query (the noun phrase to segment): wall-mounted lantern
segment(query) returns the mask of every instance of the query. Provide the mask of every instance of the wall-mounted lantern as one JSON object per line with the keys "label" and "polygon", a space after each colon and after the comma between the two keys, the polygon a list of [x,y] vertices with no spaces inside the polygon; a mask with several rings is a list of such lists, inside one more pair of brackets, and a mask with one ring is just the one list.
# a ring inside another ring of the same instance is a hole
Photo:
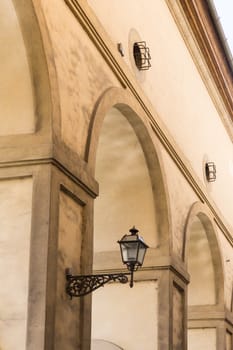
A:
{"label": "wall-mounted lantern", "polygon": [[139,231],[134,227],[128,231],[132,234],[124,235],[120,241],[118,241],[118,242],[120,246],[122,259],[123,264],[127,264],[126,265],[131,274],[130,287],[133,287],[133,272],[137,270],[143,263],[146,251],[148,247],[144,242],[142,238],[138,234]]}
{"label": "wall-mounted lantern", "polygon": [[143,263],[146,251],[148,247],[144,242],[142,238],[138,234],[139,231],[134,227],[129,230],[130,234],[124,235],[120,241],[118,241],[119,245],[120,245],[122,261],[127,267],[130,272],[128,273],[109,274],[89,275],[82,275],[74,276],[70,271],[70,269],[66,269],[66,280],[67,278],[66,290],[67,294],[71,297],[78,297],[86,295],[92,292],[107,283],[111,281],[117,281],[121,283],[128,283],[128,275],[131,275],[130,282],[130,287],[133,287],[133,274]]}
{"label": "wall-mounted lantern", "polygon": [[144,41],[140,41],[142,42],[135,42],[133,48],[133,54],[135,62],[136,65],[139,70],[148,70],[151,66],[150,62],[151,58],[149,49],[146,45],[146,42]]}
{"label": "wall-mounted lantern", "polygon": [[214,182],[216,179],[216,164],[215,166],[214,162],[207,162],[205,165],[205,171],[206,177],[208,182]]}
{"label": "wall-mounted lantern", "polygon": [[118,43],[117,46],[118,50],[120,53],[123,58],[125,54],[124,51],[123,44],[122,43]]}

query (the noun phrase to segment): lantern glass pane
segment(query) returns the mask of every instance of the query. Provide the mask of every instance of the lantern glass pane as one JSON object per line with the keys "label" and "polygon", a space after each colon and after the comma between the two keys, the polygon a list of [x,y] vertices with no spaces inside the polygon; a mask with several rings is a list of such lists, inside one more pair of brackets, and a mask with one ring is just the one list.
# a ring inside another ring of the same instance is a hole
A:
{"label": "lantern glass pane", "polygon": [[144,258],[146,251],[147,248],[142,244],[141,243],[139,247],[138,258],[138,262],[141,266],[143,264]]}
{"label": "lantern glass pane", "polygon": [[122,253],[123,261],[126,262],[136,262],[137,258],[138,247],[138,243],[136,242],[132,242],[128,243],[126,242],[121,244]]}

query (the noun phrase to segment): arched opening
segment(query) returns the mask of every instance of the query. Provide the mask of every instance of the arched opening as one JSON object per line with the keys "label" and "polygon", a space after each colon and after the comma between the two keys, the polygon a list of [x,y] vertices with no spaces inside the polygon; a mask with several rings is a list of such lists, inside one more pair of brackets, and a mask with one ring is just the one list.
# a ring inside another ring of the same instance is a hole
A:
{"label": "arched opening", "polygon": [[[94,218],[94,259],[93,270],[98,271],[114,271],[123,269],[117,241],[134,225],[139,229],[150,249],[157,248],[159,237],[157,227],[155,200],[146,158],[141,144],[131,124],[119,109],[111,108],[105,117],[101,130],[96,159],[96,178],[100,185],[99,196],[96,200]],[[102,339],[119,345],[122,349],[135,350],[145,348],[145,343],[147,350],[156,349],[157,339],[157,280],[148,281],[138,278],[132,290],[128,285],[110,284],[92,294],[92,338],[97,339]],[[92,350],[97,350],[97,345],[93,343]],[[147,265],[147,259],[144,264]],[[146,321],[147,327],[144,327]]]}
{"label": "arched opening", "polygon": [[190,282],[188,290],[188,301],[189,305],[213,305],[216,303],[215,280],[214,268],[212,260],[211,252],[206,232],[204,227],[200,219],[196,216],[193,221],[190,227],[190,235],[188,247],[188,271],[190,275]]}
{"label": "arched opening", "polygon": [[[218,330],[219,324],[215,319],[218,311],[223,307],[223,276],[221,256],[216,234],[212,222],[206,214],[201,211],[202,204],[196,203],[191,210],[189,216],[187,224],[187,234],[186,259],[188,272],[190,276],[190,283],[188,287],[188,350],[192,350],[204,348],[209,350],[213,350],[217,349]],[[224,317],[222,321],[224,324]]]}
{"label": "arched opening", "polygon": [[[94,110],[92,120],[90,124],[89,135],[85,153],[85,159],[88,163],[89,169],[94,175],[98,172],[99,162],[97,159],[97,149],[100,156],[103,153],[99,149],[101,135],[104,135],[103,128],[110,110],[117,111],[122,115],[125,120],[125,125],[131,126],[131,134],[140,146],[139,148],[144,157],[142,157],[150,179],[148,180],[153,193],[154,212],[156,213],[156,219],[154,219],[156,227],[157,237],[159,241],[159,250],[153,251],[153,254],[157,254],[164,255],[169,254],[170,246],[170,222],[166,188],[164,184],[164,177],[163,170],[161,166],[161,158],[155,145],[157,141],[155,136],[148,122],[147,117],[139,105],[132,103],[131,95],[125,90],[118,88],[110,88],[101,96]],[[117,144],[123,138],[119,132]],[[127,142],[124,151],[124,158],[127,153]],[[111,139],[108,145],[113,144]],[[140,201],[137,206],[140,207]],[[148,253],[152,252],[151,248]],[[136,169],[139,167],[136,164]]]}
{"label": "arched opening", "polygon": [[2,0],[0,6],[0,13],[1,19],[0,23],[1,41],[1,48],[0,70],[1,76],[0,99],[0,109],[1,121],[0,136],[27,133],[33,133],[35,125],[34,116],[34,98],[31,77],[26,50],[20,24],[15,10],[13,1],[9,0]]}
{"label": "arched opening", "polygon": [[100,188],[100,194],[95,203],[95,220],[94,249],[95,253],[106,251],[118,251],[119,247],[116,243],[126,231],[134,225],[139,229],[144,231],[143,235],[148,235],[147,239],[149,247],[156,247],[157,245],[154,202],[150,179],[143,151],[136,135],[131,126],[121,112],[114,108],[112,108],[107,115],[103,124],[98,147],[96,163],[96,179],[98,180]]}
{"label": "arched opening", "polygon": [[[0,11],[1,21],[0,25],[1,35],[0,71],[1,75],[0,98],[0,115],[1,121],[0,136],[17,135],[21,147],[24,142],[25,135],[36,133],[47,133],[47,129],[50,128],[51,103],[50,88],[46,58],[40,28],[40,23],[36,11],[39,6],[33,4],[32,0],[26,0],[22,2],[15,0],[2,0],[0,6]],[[49,51],[48,43],[45,50]]]}

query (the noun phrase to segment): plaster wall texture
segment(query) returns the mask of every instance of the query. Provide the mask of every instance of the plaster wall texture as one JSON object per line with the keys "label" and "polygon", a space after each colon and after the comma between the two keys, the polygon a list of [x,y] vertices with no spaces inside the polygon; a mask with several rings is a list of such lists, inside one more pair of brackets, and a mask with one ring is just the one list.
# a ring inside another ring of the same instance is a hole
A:
{"label": "plaster wall texture", "polygon": [[43,0],[42,4],[45,15],[51,39],[53,50],[58,81],[59,92],[61,113],[61,136],[64,143],[72,150],[83,156],[84,155],[89,125],[93,108],[100,95],[107,89],[112,86],[119,86],[119,83],[99,52],[63,0],[55,1],[53,0],[49,1]]}
{"label": "plaster wall texture", "polygon": [[59,227],[57,265],[57,277],[56,300],[55,323],[55,330],[54,345],[56,350],[64,350],[65,348],[74,349],[80,348],[80,319],[78,316],[80,312],[80,299],[71,301],[65,292],[64,282],[65,284],[64,272],[66,268],[73,268],[77,275],[80,271],[81,248],[82,242],[82,221],[83,217],[82,208],[76,201],[63,192],[60,193],[59,208]]}
{"label": "plaster wall texture", "polygon": [[222,256],[222,260],[224,271],[224,281],[225,303],[228,308],[231,309],[232,307],[233,279],[232,273],[233,265],[233,256],[232,247],[231,245],[226,238],[222,234],[222,233],[218,227],[216,227],[216,229],[218,233],[218,238],[221,249]]}
{"label": "plaster wall texture", "polygon": [[201,329],[189,329],[188,332],[188,349],[191,350],[202,349],[211,350],[215,350],[216,348],[216,329],[212,328],[203,328]]}
{"label": "plaster wall texture", "polygon": [[32,85],[26,50],[24,43],[24,40],[12,1],[6,0],[2,0],[0,6],[0,15],[1,19],[0,26],[0,44],[2,48],[0,54],[0,72],[1,76],[0,93],[0,114],[1,118],[0,129],[0,136],[21,134],[26,133],[31,133],[35,130],[34,99]]}
{"label": "plaster wall texture", "polygon": [[[232,161],[231,146],[212,102],[172,19],[165,2],[148,0],[149,13],[141,0],[136,7],[134,2],[122,2],[122,7],[114,0],[110,2],[103,0],[101,7],[97,6],[109,26],[108,31],[117,42],[122,41],[118,32],[125,38],[125,48],[127,44],[129,30],[133,27],[147,40],[154,58],[152,71],[142,77],[137,76],[144,90],[153,103],[161,118],[166,122],[167,126],[204,185],[202,163],[205,156],[215,157],[222,164],[219,179],[215,189],[209,187],[210,193],[230,220],[230,209],[232,201],[227,185],[229,179],[228,172],[224,179],[221,172],[225,165]],[[68,8],[63,0],[41,1],[51,41],[58,80],[61,114],[61,136],[64,143],[83,158],[93,107],[100,96],[109,86],[120,86],[118,81],[92,42]],[[158,282],[139,281],[135,285],[132,298],[129,286],[110,285],[93,296],[93,338],[110,340],[124,348],[135,350],[144,348],[148,350],[157,348]],[[56,350],[67,348],[72,349],[80,348],[81,316],[80,300],[70,304],[64,290],[64,268],[71,266],[75,271],[80,272],[81,249],[83,226],[83,206],[66,192],[61,192],[59,200],[59,209],[52,208],[57,220],[59,216],[58,243],[58,254],[53,261],[57,281],[54,322],[55,332],[54,342]],[[27,298],[30,236],[32,179],[3,180],[3,196],[2,207],[6,232],[10,233],[8,238],[13,240],[13,225],[22,228],[25,254],[18,259],[25,269],[21,299],[22,309],[19,308],[19,319],[15,325],[15,338],[7,336],[6,322],[1,322],[9,350],[13,350],[20,341],[25,348]],[[197,200],[197,196],[168,154],[161,146],[170,205],[174,252],[181,256],[185,222],[191,205]],[[181,346],[183,296],[176,291],[173,296],[175,325],[173,329],[174,345],[178,350]],[[190,342],[203,348],[203,344],[209,349],[214,348],[216,340],[215,329],[208,329],[203,332],[199,330],[190,330]],[[141,182],[150,183],[141,151],[134,136],[129,132],[128,139],[136,151],[140,163],[138,189]],[[149,189],[147,193],[140,192],[140,202],[147,203],[148,207],[143,206],[151,226],[147,226],[148,231],[153,232],[152,198]],[[208,137],[210,123],[213,128],[212,133],[221,141],[225,154],[220,161],[221,149],[217,153],[212,136]],[[229,279],[226,295],[228,305],[230,305],[230,296],[231,284]],[[111,11],[116,10],[113,17],[103,11],[111,3]],[[219,232],[222,244],[230,253],[229,245]],[[148,237],[152,246],[156,246],[156,234]],[[122,26],[112,26],[113,18],[117,21],[121,20]],[[128,309],[135,310],[135,316],[125,311],[126,300]],[[122,13],[130,13],[132,22],[128,24],[129,16],[119,17]],[[166,313],[163,330],[170,321]],[[148,24],[140,19],[146,16],[151,19]],[[31,125],[32,110],[26,127]],[[132,190],[130,181],[126,181],[125,185]],[[230,276],[231,271],[227,264],[225,269]],[[92,222],[92,215],[89,211],[88,221]],[[5,265],[1,272],[5,280]],[[155,23],[155,28],[151,32],[151,23]],[[136,212],[138,220],[141,216],[142,212]],[[20,275],[16,269],[13,277]],[[125,157],[133,156],[124,151]],[[12,248],[18,245],[8,242]],[[204,128],[200,134],[200,123]],[[138,309],[142,315],[138,320]],[[133,334],[134,338],[129,338],[129,332]],[[131,59],[126,56],[129,66]],[[105,248],[110,250],[110,242]],[[132,320],[137,319],[138,323],[134,324]],[[12,212],[15,219],[12,223]],[[12,132],[20,132],[17,128]],[[173,62],[171,66],[171,51]],[[120,162],[115,151],[116,159]]]}
{"label": "plaster wall texture", "polygon": [[0,280],[2,281],[0,287],[0,348],[5,350],[26,349],[26,334],[27,322],[28,300],[29,266],[31,224],[32,202],[32,178],[29,177],[25,178],[19,178],[4,180],[0,180],[0,218],[1,222],[0,243]]}
{"label": "plaster wall texture", "polygon": [[176,350],[183,349],[184,347],[184,306],[185,304],[184,293],[185,292],[180,289],[174,284],[173,285],[173,336],[173,349]]}
{"label": "plaster wall texture", "polygon": [[161,146],[161,153],[163,161],[165,180],[167,187],[167,193],[169,200],[170,208],[169,206],[170,211],[172,236],[172,243],[174,252],[181,256],[183,250],[184,234],[185,226],[187,218],[190,208],[194,202],[198,200],[197,196],[187,182],[187,181],[181,173],[171,158]]}
{"label": "plaster wall texture", "polygon": [[115,243],[134,225],[139,229],[143,229],[142,235],[148,245],[152,248],[157,246],[158,242],[155,220],[155,211],[151,183],[146,162],[141,146],[133,129],[124,116],[116,109],[111,109],[105,119],[101,131],[97,154],[96,178],[99,183],[100,189],[100,195],[95,201],[94,248],[94,252],[119,250],[119,246]]}
{"label": "plaster wall texture", "polygon": [[[166,126],[184,154],[189,161],[199,179],[205,184],[205,179],[203,175],[203,165],[206,160],[215,162],[217,166],[218,179],[210,195],[215,201],[230,224],[233,222],[230,208],[233,204],[232,186],[233,176],[229,168],[232,164],[233,156],[232,143],[224,127],[209,93],[192,58],[165,1],[161,0],[157,1],[148,0],[146,5],[141,1],[112,1],[104,0],[100,2],[95,0],[89,0],[88,2],[103,25],[115,45],[120,41],[125,49],[125,57],[121,59],[134,71],[132,67],[132,49],[128,47],[128,42],[132,45],[129,38],[129,34],[133,27],[139,34],[139,39],[146,41],[152,55],[152,66],[149,71],[138,77],[142,88],[152,103],[160,118],[165,122]],[[109,16],[109,12],[113,12],[115,17]],[[189,36],[190,32],[185,34]]]}
{"label": "plaster wall texture", "polygon": [[[215,282],[214,270],[211,253],[210,249],[209,244],[205,230],[200,220],[197,218],[192,224],[190,228],[188,244],[188,271],[191,277],[190,282],[188,289],[188,305],[213,305],[216,303]],[[208,288],[205,287],[208,285]]]}
{"label": "plaster wall texture", "polygon": [[226,338],[226,350],[231,350],[232,348],[232,335],[229,333],[227,333]]}
{"label": "plaster wall texture", "polygon": [[157,321],[158,303],[157,299],[158,295],[158,285],[157,281],[137,282],[131,290],[128,285],[112,284],[106,285],[104,289],[98,290],[93,295],[92,330],[92,338],[97,339],[101,339],[112,342],[122,348],[130,350],[139,350],[143,349],[151,350],[157,349],[157,331],[158,325]]}
{"label": "plaster wall texture", "polygon": [[112,343],[101,340],[93,340],[92,342],[91,349],[94,350],[121,350],[123,349],[117,346]]}

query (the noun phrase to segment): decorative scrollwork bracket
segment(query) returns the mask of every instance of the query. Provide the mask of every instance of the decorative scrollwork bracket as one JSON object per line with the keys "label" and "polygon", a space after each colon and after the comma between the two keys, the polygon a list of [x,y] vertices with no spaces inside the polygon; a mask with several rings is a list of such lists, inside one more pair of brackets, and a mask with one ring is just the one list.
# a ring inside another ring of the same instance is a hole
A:
{"label": "decorative scrollwork bracket", "polygon": [[115,282],[119,282],[124,284],[128,282],[128,278],[127,275],[131,275],[131,273],[106,274],[92,275],[73,275],[70,271],[70,269],[66,269],[66,281],[67,279],[66,288],[66,292],[70,297],[72,300],[72,297],[79,297],[84,296],[103,286],[107,283],[111,281]]}

